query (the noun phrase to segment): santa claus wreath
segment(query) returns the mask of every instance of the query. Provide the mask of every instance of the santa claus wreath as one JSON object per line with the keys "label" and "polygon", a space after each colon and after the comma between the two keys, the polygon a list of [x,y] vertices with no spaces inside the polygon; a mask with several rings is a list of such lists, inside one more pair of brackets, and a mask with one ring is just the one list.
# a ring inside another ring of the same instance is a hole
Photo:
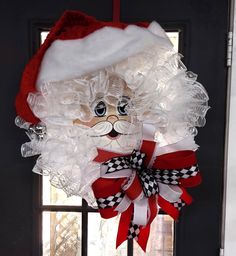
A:
{"label": "santa claus wreath", "polygon": [[98,208],[102,218],[109,218],[121,214],[117,238],[117,246],[127,239],[135,239],[145,251],[149,234],[150,226],[160,208],[175,219],[179,217],[179,212],[185,204],[190,204],[192,199],[185,188],[199,185],[201,179],[195,153],[198,147],[193,139],[197,132],[196,128],[205,125],[205,116],[208,109],[208,96],[202,85],[196,81],[197,77],[194,73],[187,71],[164,31],[155,21],[149,24],[145,23],[129,24],[98,21],[77,11],[66,11],[49,34],[45,42],[25,68],[16,102],[17,115],[16,125],[27,130],[30,141],[22,145],[21,152],[24,157],[39,155],[33,172],[49,176],[52,185],[65,191],[68,196],[76,195],[84,198],[91,205]]}

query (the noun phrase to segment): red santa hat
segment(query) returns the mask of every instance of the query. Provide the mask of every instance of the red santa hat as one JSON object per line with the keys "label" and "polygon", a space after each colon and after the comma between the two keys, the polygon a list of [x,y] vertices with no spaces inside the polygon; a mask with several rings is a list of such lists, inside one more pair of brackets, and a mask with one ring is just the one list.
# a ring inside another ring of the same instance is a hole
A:
{"label": "red santa hat", "polygon": [[140,52],[154,44],[160,44],[168,47],[172,47],[170,42],[161,27],[155,22],[150,23],[140,22],[133,25],[129,25],[124,23],[110,22],[99,21],[78,11],[66,11],[56,23],[48,35],[44,43],[26,66],[21,80],[20,89],[16,99],[16,106],[17,114],[27,121],[36,124],[39,120],[32,112],[27,103],[27,97],[30,92],[36,92],[39,87],[44,83],[51,81],[59,81],[74,78],[109,66],[125,59]]}

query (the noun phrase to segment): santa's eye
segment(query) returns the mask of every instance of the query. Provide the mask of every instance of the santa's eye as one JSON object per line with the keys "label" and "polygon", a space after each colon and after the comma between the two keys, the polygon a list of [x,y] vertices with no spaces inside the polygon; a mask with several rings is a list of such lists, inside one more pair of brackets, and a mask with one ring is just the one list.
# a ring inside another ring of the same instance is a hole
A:
{"label": "santa's eye", "polygon": [[127,97],[122,97],[122,99],[118,101],[117,108],[117,110],[119,114],[119,115],[123,116],[128,114],[127,113],[129,105],[129,98]]}
{"label": "santa's eye", "polygon": [[96,106],[94,108],[94,112],[96,116],[101,117],[105,116],[107,109],[106,105],[103,101],[99,101],[101,102],[98,102]]}

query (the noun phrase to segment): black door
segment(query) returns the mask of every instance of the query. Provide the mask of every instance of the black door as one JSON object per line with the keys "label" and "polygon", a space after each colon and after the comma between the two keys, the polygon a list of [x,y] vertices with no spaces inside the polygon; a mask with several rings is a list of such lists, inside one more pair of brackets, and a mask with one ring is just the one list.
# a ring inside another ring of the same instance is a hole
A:
{"label": "black door", "polygon": [[[178,1],[132,0],[127,1],[123,0],[121,4],[121,21],[125,22],[146,21],[156,20],[167,28],[181,28],[182,37],[181,50],[185,56],[184,61],[188,68],[199,75],[199,80],[209,92],[211,109],[207,116],[207,124],[204,129],[200,129],[196,142],[201,146],[198,154],[198,158],[203,177],[203,184],[190,192],[196,200],[192,206],[185,208],[176,228],[176,256],[213,256],[218,255],[220,246],[220,233],[223,171],[224,159],[224,139],[226,91],[226,77],[227,71],[225,63],[228,7],[228,1],[222,0],[182,0]],[[2,26],[0,33],[1,37],[0,44],[1,59],[0,63],[1,85],[1,99],[0,103],[1,121],[1,179],[0,183],[1,197],[0,255],[13,256],[20,256],[35,255],[33,248],[33,240],[35,229],[32,228],[35,221],[32,204],[36,199],[33,195],[34,190],[32,168],[34,159],[23,159],[20,154],[20,146],[25,140],[23,133],[14,124],[15,113],[14,102],[23,69],[33,52],[35,38],[32,24],[47,24],[58,19],[65,9],[71,9],[80,10],[101,20],[112,20],[112,0],[100,0],[88,1],[84,0],[70,1],[60,0],[42,1],[11,1],[1,0],[0,5]]]}

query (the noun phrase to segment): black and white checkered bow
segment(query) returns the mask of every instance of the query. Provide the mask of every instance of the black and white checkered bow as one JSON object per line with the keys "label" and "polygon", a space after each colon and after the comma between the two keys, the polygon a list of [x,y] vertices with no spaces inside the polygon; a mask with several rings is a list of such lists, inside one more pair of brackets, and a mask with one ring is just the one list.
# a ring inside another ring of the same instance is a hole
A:
{"label": "black and white checkered bow", "polygon": [[136,150],[134,150],[130,156],[127,156],[115,157],[103,163],[103,165],[107,165],[108,168],[107,169],[106,174],[109,173],[117,172],[124,169],[132,169],[141,170],[143,166],[143,161],[145,157],[146,154]]}
{"label": "black and white checkered bow", "polygon": [[169,185],[179,185],[179,179],[186,179],[193,176],[196,176],[199,170],[197,165],[194,165],[187,168],[179,169],[148,169],[143,166],[143,162],[145,157],[145,153],[139,152],[141,151],[134,150],[130,156],[126,156],[116,157],[109,160],[102,164],[107,166],[106,174],[108,173],[112,173],[120,171],[124,169],[131,169],[136,170],[142,185],[143,191],[146,197],[150,197],[151,196],[159,193],[158,182]]}

